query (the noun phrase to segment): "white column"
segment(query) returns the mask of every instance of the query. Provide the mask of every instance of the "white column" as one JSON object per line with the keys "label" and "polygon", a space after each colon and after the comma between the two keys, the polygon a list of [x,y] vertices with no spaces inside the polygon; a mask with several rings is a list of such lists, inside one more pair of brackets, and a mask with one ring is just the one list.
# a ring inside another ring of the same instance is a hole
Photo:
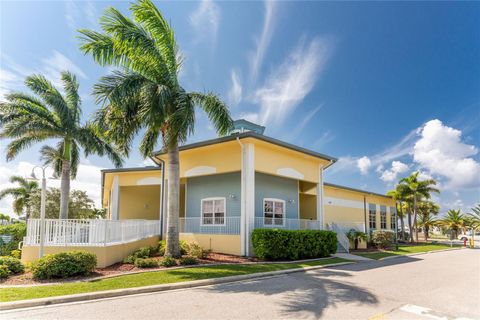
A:
{"label": "white column", "polygon": [[244,143],[242,150],[242,160],[241,183],[241,249],[242,255],[251,255],[252,253],[250,249],[250,239],[251,233],[254,228],[255,218],[255,176],[254,153],[254,145],[250,143]]}
{"label": "white column", "polygon": [[324,220],[324,194],[323,173],[323,165],[319,165],[319,172],[317,188],[316,192],[317,194],[317,204],[316,208],[317,214],[317,221],[319,221],[321,229],[325,229]]}
{"label": "white column", "polygon": [[112,184],[111,205],[111,220],[118,220],[119,218],[119,187],[118,176],[114,176]]}

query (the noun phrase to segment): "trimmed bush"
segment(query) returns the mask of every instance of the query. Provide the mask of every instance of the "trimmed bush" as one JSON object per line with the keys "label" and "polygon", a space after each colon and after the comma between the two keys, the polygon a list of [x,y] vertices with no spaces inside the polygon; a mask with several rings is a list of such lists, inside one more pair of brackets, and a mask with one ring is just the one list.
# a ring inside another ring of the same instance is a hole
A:
{"label": "trimmed bush", "polygon": [[161,260],[159,264],[160,265],[164,267],[169,267],[176,266],[177,264],[175,259],[171,257],[166,257]]}
{"label": "trimmed bush", "polygon": [[188,244],[187,255],[193,257],[197,259],[200,259],[205,258],[208,252],[204,250],[201,246],[194,242]]}
{"label": "trimmed bush", "polygon": [[254,229],[252,233],[252,243],[255,254],[261,259],[268,260],[296,260],[301,259],[325,257],[336,252],[337,246],[337,242],[336,233],[332,231],[318,230],[291,230],[269,229]]}
{"label": "trimmed bush", "polygon": [[8,277],[11,273],[6,265],[0,265],[0,279],[3,279],[8,278]]}
{"label": "trimmed bush", "polygon": [[[180,247],[181,255],[185,255],[188,254],[190,244],[183,240],[180,240],[179,243]],[[166,248],[166,241],[164,240],[160,240],[162,241],[159,241],[158,251],[159,255],[163,256],[165,254]]]}
{"label": "trimmed bush", "polygon": [[179,243],[180,247],[181,255],[185,255],[188,254],[189,245],[186,241],[182,240],[180,240]]}
{"label": "trimmed bush", "polygon": [[140,258],[145,259],[151,257],[157,253],[158,251],[155,247],[151,246],[153,247],[142,247],[133,252],[132,254],[126,257],[123,261],[124,263],[133,264],[134,264],[136,259]]}
{"label": "trimmed bush", "polygon": [[147,258],[137,258],[134,263],[136,267],[143,268],[153,268],[158,267],[158,263],[155,259]]}
{"label": "trimmed bush", "polygon": [[24,271],[24,267],[20,260],[16,258],[9,256],[0,256],[0,265],[5,265],[12,274],[15,274],[20,273]]}
{"label": "trimmed bush", "polygon": [[198,264],[198,261],[196,257],[190,256],[185,256],[180,259],[180,264],[183,265],[194,265]]}
{"label": "trimmed bush", "polygon": [[382,248],[381,249],[389,247],[393,243],[394,239],[394,232],[389,230],[373,230],[371,236],[371,240],[374,245],[378,248]]}
{"label": "trimmed bush", "polygon": [[94,270],[97,262],[97,259],[95,254],[82,251],[73,251],[71,252],[65,252],[47,255],[32,264],[32,269],[33,277],[37,279],[65,278],[78,275],[87,275]]}
{"label": "trimmed bush", "polygon": [[0,235],[9,235],[13,237],[12,241],[8,243],[0,243],[0,256],[5,256],[12,255],[12,251],[16,251],[18,247],[19,242],[24,240],[23,239],[26,235],[26,223],[14,223],[6,226],[0,225]]}
{"label": "trimmed bush", "polygon": [[162,256],[165,254],[166,242],[165,240],[161,240],[160,242],[159,240],[158,251],[159,255]]}

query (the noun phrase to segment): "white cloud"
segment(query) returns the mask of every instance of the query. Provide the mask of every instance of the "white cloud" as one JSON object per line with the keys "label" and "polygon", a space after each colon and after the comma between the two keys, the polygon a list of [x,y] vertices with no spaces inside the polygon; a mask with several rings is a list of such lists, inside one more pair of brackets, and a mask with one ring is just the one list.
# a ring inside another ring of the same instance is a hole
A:
{"label": "white cloud", "polygon": [[232,70],[231,73],[231,78],[232,84],[228,94],[230,104],[233,105],[237,105],[241,102],[242,98],[242,85],[241,85],[239,77],[235,71],[236,70]]}
{"label": "white cloud", "polygon": [[276,2],[272,1],[264,1],[265,9],[265,14],[263,27],[259,38],[255,39],[256,41],[256,50],[251,54],[250,59],[250,82],[255,83],[265,55],[271,40],[273,34],[275,18],[274,14],[275,12]]}
{"label": "white cloud", "polygon": [[383,171],[380,177],[380,179],[386,182],[391,182],[397,180],[398,175],[403,173],[407,171],[409,168],[406,164],[400,161],[393,161],[390,169]]}
{"label": "white cloud", "polygon": [[[101,174],[100,170],[103,168],[92,165],[80,164],[78,170],[76,179],[71,181],[71,189],[81,190],[86,191],[89,196],[95,203],[96,207],[101,207]],[[12,175],[19,175],[25,177],[30,177],[33,166],[35,165],[29,162],[22,161],[15,164],[1,165],[0,168],[0,190],[13,186],[15,186],[8,181]],[[0,200],[0,212],[9,214],[13,216],[12,202],[14,198],[10,197]],[[47,179],[47,187],[60,187],[60,180],[55,180]],[[52,172],[47,170],[47,176],[50,177]]]}
{"label": "white cloud", "polygon": [[218,30],[220,22],[221,14],[220,9],[213,1],[209,0],[203,0],[195,11],[191,13],[190,18],[190,23],[193,27],[196,35],[196,43],[200,42],[206,39],[209,39],[215,43],[216,42]]}
{"label": "white cloud", "polygon": [[93,1],[86,1],[78,2],[69,0],[65,2],[65,20],[68,26],[72,31],[77,32],[77,29],[81,28],[90,27],[94,27],[96,24],[97,12]]}
{"label": "white cloud", "polygon": [[275,123],[277,125],[281,125],[286,118],[290,115],[310,92],[314,85],[317,78],[322,71],[329,57],[333,47],[331,41],[319,38],[315,38],[311,42],[307,43],[302,40],[292,53],[288,56],[286,60],[268,76],[263,87],[259,88],[254,95],[254,102],[260,105],[259,119],[261,124]]}
{"label": "white cloud", "polygon": [[459,188],[467,188],[480,187],[480,163],[471,158],[479,152],[475,146],[466,144],[462,140],[462,131],[446,126],[440,120],[436,119],[427,122],[418,132],[420,138],[415,144],[413,150],[413,159],[417,163],[430,174],[443,176],[448,180],[445,186],[452,189]]}
{"label": "white cloud", "polygon": [[57,85],[59,85],[60,77],[60,72],[67,70],[82,78],[86,79],[87,77],[80,67],[73,63],[71,60],[61,53],[55,50],[54,49],[52,57],[45,58],[41,60],[43,64],[42,69],[43,73],[46,77]]}
{"label": "white cloud", "polygon": [[366,156],[363,156],[356,161],[356,164],[361,173],[361,174],[366,175],[368,172],[372,164],[370,159]]}

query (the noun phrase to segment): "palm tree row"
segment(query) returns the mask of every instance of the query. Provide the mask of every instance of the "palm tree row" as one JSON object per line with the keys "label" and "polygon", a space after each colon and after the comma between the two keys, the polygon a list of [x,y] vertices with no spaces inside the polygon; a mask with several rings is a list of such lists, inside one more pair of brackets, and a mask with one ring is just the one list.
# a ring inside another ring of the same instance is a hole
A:
{"label": "palm tree row", "polygon": [[93,93],[101,107],[95,114],[92,122],[81,123],[81,101],[75,76],[68,72],[62,72],[63,95],[42,75],[34,75],[27,78],[25,84],[35,94],[12,93],[7,96],[7,102],[0,104],[0,137],[12,139],[7,148],[7,160],[12,160],[23,150],[38,142],[56,139],[58,143],[53,147],[48,145],[41,148],[42,160],[53,167],[56,174],[61,175],[61,195],[60,218],[67,218],[70,179],[75,178],[82,148],[86,156],[92,154],[107,155],[116,167],[121,166],[123,156],[128,156],[134,137],[143,132],[139,150],[144,157],[150,156],[159,144],[167,152],[166,175],[168,182],[168,196],[166,246],[166,254],[177,258],[180,254],[178,221],[179,217],[179,147],[194,132],[195,114],[197,106],[204,111],[220,135],[226,134],[232,126],[232,120],[227,107],[218,96],[212,93],[189,92],[180,84],[178,75],[183,64],[173,30],[161,13],[150,0],[140,0],[129,7],[133,18],[127,17],[114,8],[108,8],[100,20],[102,32],[80,29],[81,50],[101,66],[113,66],[119,69],[101,78],[94,87]]}

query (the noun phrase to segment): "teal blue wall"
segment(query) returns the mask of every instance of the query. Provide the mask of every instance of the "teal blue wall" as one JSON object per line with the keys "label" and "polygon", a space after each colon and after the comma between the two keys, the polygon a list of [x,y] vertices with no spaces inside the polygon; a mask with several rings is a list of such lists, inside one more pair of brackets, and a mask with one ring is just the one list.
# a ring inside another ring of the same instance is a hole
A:
{"label": "teal blue wall", "polygon": [[[269,175],[257,172],[255,172],[255,217],[263,217],[263,198],[277,198],[285,201],[286,209],[286,218],[291,219],[299,219],[298,210],[299,201],[298,196],[298,181],[293,179]],[[289,200],[294,200],[294,203],[289,203]]]}
{"label": "teal blue wall", "polygon": [[[221,174],[197,177],[187,178],[186,189],[186,217],[201,217],[201,200],[205,198],[214,197],[226,197],[226,217],[241,216],[241,177],[240,172]],[[235,198],[233,199],[229,197],[230,194],[234,194]]]}

